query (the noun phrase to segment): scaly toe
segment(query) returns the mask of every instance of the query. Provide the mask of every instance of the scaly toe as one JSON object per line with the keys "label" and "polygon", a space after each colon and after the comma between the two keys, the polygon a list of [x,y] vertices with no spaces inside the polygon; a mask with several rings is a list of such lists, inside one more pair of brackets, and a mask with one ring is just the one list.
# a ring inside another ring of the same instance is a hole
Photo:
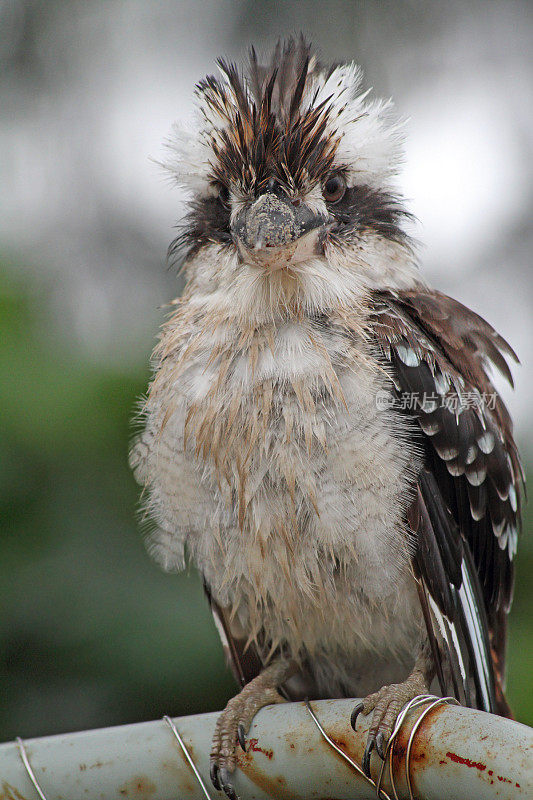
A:
{"label": "scaly toe", "polygon": [[356,706],[351,716],[356,718],[362,709],[367,714],[373,709],[372,721],[369,728],[367,743],[362,760],[362,768],[366,775],[370,777],[370,769],[371,753],[375,749],[381,759],[385,759],[387,745],[402,707],[411,699],[421,693],[427,691],[418,673],[413,673],[404,683],[385,686],[375,693],[366,698],[363,703]]}
{"label": "scaly toe", "polygon": [[230,800],[239,800],[230,778],[237,765],[237,756],[236,749],[238,745],[246,752],[246,735],[258,710],[273,703],[284,702],[276,687],[295,671],[295,665],[291,662],[278,661],[265,668],[261,673],[243,688],[239,694],[229,700],[224,710],[219,716],[216,722],[211,746],[210,773],[213,785],[218,791],[222,790]]}
{"label": "scaly toe", "polygon": [[399,714],[405,703],[400,700],[393,700],[389,705],[386,710],[380,723],[380,730],[384,732],[384,737],[388,739],[394,727]]}

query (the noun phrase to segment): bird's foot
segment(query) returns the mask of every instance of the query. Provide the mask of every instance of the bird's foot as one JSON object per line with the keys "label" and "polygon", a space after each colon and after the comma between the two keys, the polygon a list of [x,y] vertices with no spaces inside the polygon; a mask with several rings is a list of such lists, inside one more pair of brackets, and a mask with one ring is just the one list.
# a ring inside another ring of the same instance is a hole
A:
{"label": "bird's foot", "polygon": [[355,730],[357,717],[362,712],[365,716],[373,712],[372,722],[368,733],[367,742],[362,761],[362,768],[366,775],[370,778],[370,760],[371,752],[375,749],[381,759],[385,758],[387,743],[394,727],[397,718],[402,708],[415,697],[428,693],[429,687],[429,682],[424,672],[415,667],[405,682],[382,687],[379,691],[369,695],[365,700],[354,707],[351,717],[351,727]]}
{"label": "bird's foot", "polygon": [[236,752],[237,742],[246,753],[246,735],[257,712],[265,706],[284,701],[277,689],[293,672],[293,667],[285,662],[276,662],[268,667],[242,689],[240,693],[230,700],[217,721],[211,747],[210,764],[210,776],[215,789],[224,791],[230,800],[237,800],[237,795],[231,781],[231,776],[236,766]]}

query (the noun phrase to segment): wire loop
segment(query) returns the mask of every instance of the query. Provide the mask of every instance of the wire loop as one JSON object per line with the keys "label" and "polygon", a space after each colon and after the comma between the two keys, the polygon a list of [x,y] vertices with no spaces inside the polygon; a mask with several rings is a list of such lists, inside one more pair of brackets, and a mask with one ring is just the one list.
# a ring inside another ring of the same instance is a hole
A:
{"label": "wire loop", "polygon": [[396,788],[393,766],[394,745],[405,720],[410,712],[425,705],[429,704],[415,721],[409,735],[405,756],[405,765],[406,781],[410,800],[415,800],[413,793],[411,777],[411,753],[416,734],[425,717],[436,707],[443,704],[449,704],[460,705],[454,697],[439,697],[432,695],[419,695],[408,702],[401,710],[396,720],[395,726],[387,743],[385,754],[377,781],[367,776],[359,765],[332,740],[322,726],[311,707],[309,701],[305,701],[306,708],[323,737],[333,749],[347,761],[364,780],[376,790],[377,800],[392,800],[389,794],[382,788],[382,784],[385,768],[388,762],[390,780],[394,800],[399,800]]}
{"label": "wire loop", "polygon": [[20,737],[16,737],[16,742],[22,762],[31,781],[39,796],[40,800],[47,800],[45,795],[40,786],[32,769],[26,749],[23,741]]}

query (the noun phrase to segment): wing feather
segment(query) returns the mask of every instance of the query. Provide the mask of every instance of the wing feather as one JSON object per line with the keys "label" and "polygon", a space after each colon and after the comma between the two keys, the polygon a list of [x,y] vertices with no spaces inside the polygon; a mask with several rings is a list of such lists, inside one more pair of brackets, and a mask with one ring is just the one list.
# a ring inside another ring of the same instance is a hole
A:
{"label": "wing feather", "polygon": [[523,473],[513,436],[510,417],[487,372],[493,366],[513,384],[507,359],[518,360],[513,350],[481,317],[445,295],[422,288],[403,292],[375,292],[373,297],[372,330],[397,393],[398,410],[417,420],[425,464],[419,475],[416,495],[408,519],[419,544],[414,560],[415,572],[427,595],[425,616],[432,619],[431,634],[447,661],[448,683],[461,699],[485,709],[507,711],[501,688],[504,675],[506,614],[512,598],[514,556],[520,517],[520,498]]}

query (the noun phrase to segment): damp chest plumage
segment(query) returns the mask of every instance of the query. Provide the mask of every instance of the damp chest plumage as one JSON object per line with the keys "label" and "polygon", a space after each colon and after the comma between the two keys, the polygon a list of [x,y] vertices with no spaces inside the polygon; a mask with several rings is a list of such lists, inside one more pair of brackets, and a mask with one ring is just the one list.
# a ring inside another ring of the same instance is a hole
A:
{"label": "damp chest plumage", "polygon": [[376,395],[388,383],[385,375],[359,338],[340,326],[309,320],[288,323],[255,334],[238,348],[225,331],[204,341],[172,381],[172,364],[152,416],[161,428],[152,446],[151,469],[158,469],[159,502],[163,520],[158,556],[165,559],[186,546],[219,603],[232,608],[252,637],[266,634],[271,643],[289,642],[292,649],[312,651],[330,641],[350,647],[345,637],[354,635],[354,618],[368,622],[377,609],[385,622],[391,612],[391,601],[408,578],[409,544],[403,522],[414,455],[407,445],[407,435],[394,418],[377,408]]}

